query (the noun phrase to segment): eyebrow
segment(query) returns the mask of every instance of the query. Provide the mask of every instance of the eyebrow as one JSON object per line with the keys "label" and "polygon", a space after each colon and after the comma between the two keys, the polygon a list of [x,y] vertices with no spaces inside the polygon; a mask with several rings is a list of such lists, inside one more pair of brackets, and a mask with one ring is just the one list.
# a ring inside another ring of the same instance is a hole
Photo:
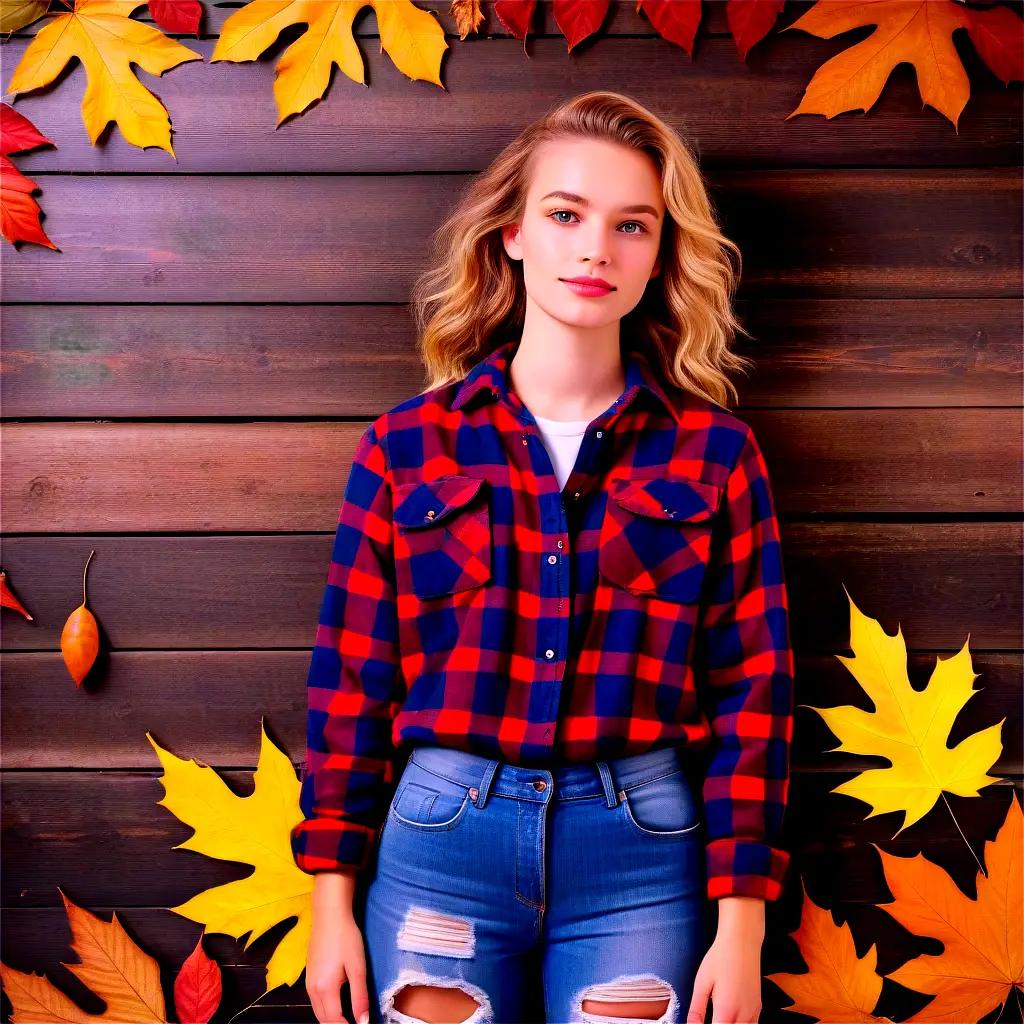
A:
{"label": "eyebrow", "polygon": [[[541,202],[551,198],[559,198],[586,207],[590,207],[591,203],[583,197],[568,191],[556,190],[542,197]],[[657,219],[659,214],[656,209],[646,204],[638,204],[621,207],[621,213],[649,213]]]}

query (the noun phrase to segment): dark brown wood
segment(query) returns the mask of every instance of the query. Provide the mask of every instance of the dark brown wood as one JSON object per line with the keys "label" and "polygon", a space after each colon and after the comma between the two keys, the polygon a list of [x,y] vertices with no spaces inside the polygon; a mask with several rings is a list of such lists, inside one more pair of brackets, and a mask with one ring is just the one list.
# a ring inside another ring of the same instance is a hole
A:
{"label": "dark brown wood", "polygon": [[[406,305],[151,305],[141,316],[120,306],[25,304],[5,308],[0,362],[3,411],[7,417],[372,417],[416,393],[427,383],[415,351],[414,327]],[[738,303],[738,312],[751,338],[739,338],[738,349],[756,362],[750,377],[737,378],[741,410],[757,407],[842,408],[1000,406],[1019,408],[1022,382],[1021,305],[1018,299],[792,300],[767,299]]]}
{"label": "dark brown wood", "polygon": [[[157,174],[117,178],[116,190],[105,177],[52,176],[46,179],[45,226],[63,252],[28,245],[4,262],[3,296],[6,301],[119,302],[407,302],[411,285],[422,268],[427,237],[470,179],[469,175],[178,176]],[[1017,169],[987,168],[957,172],[927,169],[869,170],[725,171],[708,179],[726,233],[743,248],[743,297],[1012,297],[1020,294],[1022,178]],[[256,212],[273,205],[273,224]]]}
{"label": "dark brown wood", "polygon": [[[981,857],[1024,781],[1022,741],[1021,190],[1024,89],[997,81],[962,32],[956,37],[972,90],[957,129],[921,100],[913,67],[897,67],[870,112],[787,118],[820,66],[870,34],[870,27],[827,40],[783,28],[814,4],[789,0],[773,31],[742,63],[728,30],[726,4],[706,3],[694,58],[656,36],[634,0],[614,0],[601,33],[569,53],[546,1],[525,44],[509,37],[486,2],[484,34],[460,42],[447,0],[419,0],[445,27],[444,89],[407,79],[380,49],[374,10],[362,8],[354,24],[369,89],[335,71],[325,98],[278,128],[272,90],[275,63],[302,30],[293,26],[256,62],[208,64],[218,31],[242,3],[205,4],[201,38],[178,37],[205,58],[144,81],[169,108],[176,156],[129,146],[115,126],[93,147],[81,122],[82,67],[68,68],[54,87],[18,97],[15,106],[58,144],[14,159],[39,185],[45,228],[63,251],[0,244],[3,564],[36,622],[3,611],[2,932],[5,964],[46,973],[93,1013],[103,1008],[59,963],[73,958],[59,891],[108,919],[112,909],[160,964],[169,1006],[175,971],[199,939],[200,926],[164,909],[251,870],[175,848],[192,833],[161,806],[160,764],[145,733],[174,753],[210,764],[240,796],[250,791],[262,724],[299,772],[305,753],[305,680],[338,507],[356,441],[369,420],[422,388],[408,301],[431,232],[466,184],[529,122],[561,99],[595,88],[617,89],[651,106],[693,143],[726,232],[744,252],[737,311],[753,338],[737,343],[757,368],[738,380],[740,416],[752,423],[768,458],[781,521],[797,668],[793,774],[785,837],[794,857],[784,899],[769,905],[763,972],[804,970],[793,939],[804,892],[850,928],[860,956],[874,944],[881,974],[938,944],[909,934],[889,917],[877,847],[908,856],[924,851],[971,895],[978,869],[952,815]],[[849,656],[849,600],[906,641],[911,682],[923,688],[938,660],[969,646],[977,691],[955,721],[949,745],[1002,719],[1002,752],[979,798],[950,798],[894,839],[901,815],[866,816],[868,805],[832,791],[850,776],[885,761],[842,753],[815,708],[869,702],[838,654]],[[224,969],[225,998],[214,1024],[225,1024],[263,990],[265,964],[290,920],[251,945],[212,933],[203,944]],[[75,688],[58,654],[60,626],[81,599],[81,571],[92,548],[88,602],[101,623],[103,653],[85,688]],[[302,981],[238,1015],[234,1022],[315,1022]],[[886,980],[876,1013],[904,1021],[923,1001]],[[780,988],[766,981],[763,1022],[795,1022]],[[0,43],[6,82],[37,28]]]}
{"label": "dark brown wood", "polygon": [[[175,156],[129,145],[118,128],[107,129],[101,147],[92,147],[82,124],[79,100],[84,76],[80,68],[65,73],[57,86],[18,98],[19,107],[60,144],[17,158],[31,176],[48,171],[171,173],[275,171],[288,173],[477,170],[558,100],[592,89],[623,91],[659,112],[693,143],[704,167],[817,167],[918,165],[975,167],[1018,165],[1022,136],[1022,91],[1018,82],[1005,87],[967,45],[959,48],[972,89],[956,131],[943,115],[922,105],[916,77],[909,64],[895,68],[868,117],[853,111],[836,116],[802,115],[787,121],[816,72],[831,57],[855,44],[856,36],[825,40],[800,31],[777,31],[795,20],[799,6],[789,2],[774,31],[741,62],[718,2],[709,4],[692,60],[683,49],[658,37],[634,3],[616,3],[602,31],[567,54],[567,40],[556,29],[549,4],[542,4],[538,27],[549,34],[523,43],[508,36],[492,12],[487,21],[488,39],[459,40],[446,4],[430,4],[449,34],[440,72],[445,88],[409,80],[380,48],[373,11],[368,5],[354,23],[369,89],[336,70],[324,98],[280,127],[272,89],[275,64],[303,28],[294,25],[258,61],[209,63],[216,39],[177,38],[202,57],[145,82],[162,100],[172,121]],[[32,29],[2,48],[4,64],[13,69],[29,44]],[[205,31],[217,35],[230,10],[209,5]]]}
{"label": "dark brown wood", "polygon": [[[310,657],[309,646],[295,649],[185,650],[115,650],[108,657],[101,682],[83,691],[76,689],[57,651],[7,652],[4,661],[4,714],[0,722],[5,769],[144,770],[159,766],[146,734],[180,757],[195,757],[218,768],[256,765],[260,742],[260,723],[297,766],[305,759],[306,713],[305,679]],[[855,706],[871,711],[870,701],[835,653],[850,654],[844,643],[832,654],[798,653],[795,700],[797,704],[792,755],[794,770],[836,774],[885,765],[881,760],[832,751],[838,741],[812,707]],[[972,733],[1006,719],[1001,734],[1003,749],[995,770],[996,774],[1023,775],[1019,700],[1016,688],[1022,671],[1022,656],[979,650],[972,635],[970,648],[977,692],[958,716],[948,741],[951,748]],[[918,690],[928,683],[938,658],[950,658],[952,651],[914,651],[911,636],[908,640],[910,681]]]}
{"label": "dark brown wood", "polygon": [[[82,570],[91,549],[96,551],[88,571],[90,605],[101,624],[105,649],[168,649],[307,647],[311,644],[334,534],[217,535],[203,531],[194,535],[124,536],[46,534],[8,538],[5,543],[4,566],[36,620],[33,624],[5,611],[3,641],[6,650],[57,650],[60,628],[70,611],[81,602]],[[900,626],[910,648],[958,651],[970,633],[972,649],[1021,649],[1020,527],[1014,522],[906,523],[838,522],[785,522],[782,539],[791,600],[794,642],[800,650],[821,652],[845,649],[849,634],[849,605],[844,586],[864,613],[880,620],[891,634]]]}
{"label": "dark brown wood", "polygon": [[[159,803],[165,793],[155,752],[152,772],[113,771],[7,772],[3,791],[5,866],[2,888],[4,907],[61,906],[59,887],[87,906],[174,907],[200,891],[250,875],[251,867],[176,848],[194,832]],[[902,813],[864,818],[870,808],[859,800],[831,792],[842,780],[834,774],[799,770],[792,775],[785,841],[795,858],[814,860],[825,853],[849,860],[849,871],[836,863],[820,865],[844,902],[879,902],[884,899],[878,859],[871,856],[873,843],[899,856],[915,855],[925,849],[966,887],[978,870],[942,799],[918,823],[894,835],[903,823]],[[1013,790],[1020,788],[1020,777],[984,787],[978,797],[949,797],[949,803],[962,829],[978,846],[993,839],[1006,814]],[[253,792],[253,771],[218,769],[217,773],[240,798]],[[182,751],[178,754],[200,757],[197,751]]]}
{"label": "dark brown wood", "polygon": [[[19,423],[6,426],[3,459],[3,515],[8,532],[282,531],[332,530],[356,445],[368,422],[162,423]],[[777,509],[783,516],[895,514],[1014,515],[1020,507],[1021,418],[1011,409],[929,410],[860,410],[752,410],[744,415],[757,434],[772,475]]]}

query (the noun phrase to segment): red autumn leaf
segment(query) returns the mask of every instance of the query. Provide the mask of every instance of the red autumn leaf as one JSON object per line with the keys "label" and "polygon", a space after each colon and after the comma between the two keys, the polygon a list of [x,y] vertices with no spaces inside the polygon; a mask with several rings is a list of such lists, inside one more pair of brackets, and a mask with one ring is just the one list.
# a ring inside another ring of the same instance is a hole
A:
{"label": "red autumn leaf", "polygon": [[691,58],[696,34],[701,18],[701,0],[639,0],[637,9],[642,10],[661,37],[681,47]]}
{"label": "red autumn leaf", "polygon": [[10,154],[19,153],[44,145],[55,145],[52,141],[40,133],[31,122],[8,104],[0,102],[0,233],[8,242],[27,241],[60,251],[42,228],[40,218],[41,210],[31,195],[40,188],[38,184],[23,174],[9,158]]}
{"label": "red autumn leaf", "polygon": [[177,1018],[180,1024],[207,1024],[219,1007],[222,996],[222,981],[220,966],[206,954],[202,947],[202,934],[199,941],[182,966],[174,982],[174,1002]]}
{"label": "red autumn leaf", "polygon": [[19,612],[29,621],[33,621],[33,617],[22,604],[15,595],[11,592],[7,583],[7,576],[6,571],[0,569],[0,607],[8,607]]}
{"label": "red autumn leaf", "polygon": [[0,154],[7,156],[29,150],[41,145],[55,145],[53,141],[44,136],[29,120],[7,103],[0,103]]}
{"label": "red autumn leaf", "polygon": [[966,26],[973,45],[992,72],[1007,86],[1011,80],[1020,81],[1024,75],[1024,21],[1007,7],[1000,6],[982,10],[966,8]]}
{"label": "red autumn leaf", "polygon": [[749,50],[769,33],[783,9],[785,0],[728,0],[725,11],[728,25],[737,47],[740,58],[745,61]]}
{"label": "red autumn leaf", "polygon": [[165,33],[174,33],[198,35],[200,21],[203,13],[199,0],[149,0],[148,9],[154,21]]}
{"label": "red autumn leaf", "polygon": [[494,13],[505,28],[516,38],[525,40],[536,5],[536,0],[496,0],[494,7]]}
{"label": "red autumn leaf", "polygon": [[554,21],[567,40],[569,51],[597,30],[605,19],[611,0],[591,0],[587,3],[581,3],[564,0],[555,0],[553,7]]}

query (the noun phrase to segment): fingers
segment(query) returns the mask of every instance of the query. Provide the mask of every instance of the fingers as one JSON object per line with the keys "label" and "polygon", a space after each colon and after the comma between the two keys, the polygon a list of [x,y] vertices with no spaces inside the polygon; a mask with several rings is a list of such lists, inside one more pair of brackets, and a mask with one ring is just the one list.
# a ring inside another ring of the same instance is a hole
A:
{"label": "fingers", "polygon": [[686,1018],[687,1024],[704,1024],[706,1017],[708,1003],[711,993],[710,973],[698,971],[695,981],[690,1006]]}
{"label": "fingers", "polygon": [[352,962],[348,970],[348,975],[350,987],[350,997],[354,1016],[357,1024],[366,1024],[369,1012],[369,1002],[366,978],[365,960],[357,960]]}
{"label": "fingers", "polygon": [[349,1024],[342,1014],[340,992],[340,988],[333,988],[333,991],[320,991],[307,990],[309,995],[312,1008],[319,1024]]}

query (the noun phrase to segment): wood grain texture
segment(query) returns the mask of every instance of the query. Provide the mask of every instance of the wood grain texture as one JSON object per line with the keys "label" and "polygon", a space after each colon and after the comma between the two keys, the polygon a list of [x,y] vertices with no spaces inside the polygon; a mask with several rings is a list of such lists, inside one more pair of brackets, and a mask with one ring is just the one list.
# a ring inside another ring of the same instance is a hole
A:
{"label": "wood grain texture", "polygon": [[[218,768],[255,767],[260,741],[260,722],[298,768],[305,759],[306,714],[305,683],[310,656],[306,645],[294,648],[180,650],[118,649],[110,654],[101,681],[90,683],[87,694],[75,688],[56,650],[8,653],[5,659],[5,712],[0,724],[6,770],[144,770],[159,767],[145,733],[181,757],[195,757]],[[805,707],[850,705],[872,710],[863,690],[835,654],[798,653],[795,698],[797,706],[792,757],[795,770],[839,774],[867,767],[885,766],[883,762],[831,750],[838,743],[819,715]],[[1018,710],[1015,686],[1022,669],[1022,655],[978,650],[973,634],[970,640],[976,692],[958,717],[948,743],[954,747],[964,736],[1006,718],[997,774],[1024,775],[1021,733],[1010,727]],[[928,681],[939,658],[949,658],[953,650],[916,651],[908,623],[904,627],[911,683],[921,689]],[[848,654],[848,647],[839,643],[839,653]],[[896,623],[883,623],[892,632]]]}
{"label": "wood grain texture", "polygon": [[[31,245],[5,261],[2,296],[7,302],[340,302],[405,303],[423,264],[429,235],[471,179],[468,174],[400,175],[254,175],[146,175],[118,177],[116,189],[106,176],[56,176],[46,179],[45,227],[62,252]],[[742,246],[742,297],[1010,297],[1020,294],[1022,180],[1018,169],[989,168],[965,170],[870,169],[721,171],[707,177],[725,232]],[[273,221],[252,214],[272,205]]]}
{"label": "wood grain texture", "polygon": [[[999,83],[964,38],[957,43],[972,87],[958,130],[921,101],[913,68],[898,66],[871,112],[787,119],[817,68],[871,30],[826,39],[777,30],[739,61],[721,3],[706,3],[694,58],[656,36],[633,0],[614,0],[601,33],[569,54],[546,1],[525,44],[508,36],[487,1],[485,33],[460,42],[446,0],[420,0],[448,33],[441,88],[405,78],[381,49],[370,5],[354,21],[369,89],[336,72],[324,100],[277,128],[272,89],[275,63],[302,29],[289,28],[257,62],[208,64],[219,28],[243,3],[206,3],[200,38],[178,37],[205,58],[145,81],[168,107],[177,158],[129,146],[115,127],[93,148],[81,123],[82,67],[65,70],[56,86],[16,98],[16,108],[58,143],[14,159],[40,186],[45,228],[63,252],[0,245],[3,565],[36,622],[3,612],[2,914],[3,962],[48,974],[92,1013],[103,1008],[59,963],[72,958],[59,891],[108,919],[112,910],[162,967],[166,994],[202,929],[165,909],[250,870],[173,848],[191,833],[161,806],[160,767],[145,732],[178,755],[210,763],[239,795],[249,792],[262,722],[299,771],[304,757],[305,679],[336,517],[356,440],[370,420],[423,387],[408,300],[431,232],[468,182],[527,124],[560,99],[594,88],[618,89],[651,106],[694,145],[727,234],[744,252],[736,310],[750,334],[736,346],[757,365],[738,381],[739,415],[753,425],[768,459],[782,525],[800,706],[866,705],[864,693],[835,655],[849,653],[849,594],[891,634],[902,630],[913,684],[924,686],[937,662],[969,644],[978,690],[958,717],[949,743],[1004,718],[998,783],[971,800],[952,798],[894,840],[898,815],[865,820],[866,804],[831,793],[850,773],[885,762],[830,751],[837,741],[809,707],[797,706],[786,839],[793,852],[791,884],[769,913],[764,972],[804,969],[794,941],[803,891],[851,927],[859,955],[875,944],[880,973],[936,946],[890,920],[876,846],[909,856],[923,849],[971,894],[977,865],[949,815],[951,809],[980,855],[1024,781],[1022,738],[1021,226],[1024,89]],[[203,944],[224,970],[223,1024],[255,999],[283,924],[251,946],[214,933]],[[81,597],[81,571],[92,548],[88,597],[103,629],[100,663],[78,691],[59,658],[59,628]],[[302,981],[238,1015],[234,1024],[314,1022]],[[902,1021],[922,1004],[887,981],[877,1013]],[[781,991],[766,981],[763,1022],[794,1022]],[[0,62],[13,69],[36,28],[0,42]],[[790,24],[813,3],[789,0],[776,28]]]}
{"label": "wood grain texture", "polygon": [[[2,507],[6,531],[47,533],[206,531],[212,532],[333,530],[355,447],[369,421],[351,422],[281,421],[238,423],[123,422],[113,423],[40,422],[9,424],[4,432]],[[1021,423],[1016,409],[962,409],[952,418],[947,410],[760,410],[745,414],[766,454],[778,511],[785,516],[831,516],[937,514],[953,517],[1013,515],[1019,508]]]}
{"label": "wood grain texture", "polygon": [[[82,569],[91,549],[95,549],[88,576],[90,605],[100,622],[103,648],[164,649],[311,647],[334,533],[218,535],[202,531],[192,534],[134,535],[18,536],[6,540],[4,564],[36,622],[5,612],[5,650],[54,650],[66,614],[81,601]],[[911,648],[958,650],[970,632],[972,649],[1021,649],[1020,528],[1010,522],[932,522],[790,521],[782,525],[782,543],[789,586],[794,645],[804,651],[833,652],[847,647],[850,608],[844,585],[862,611],[883,622],[891,634],[900,623]]]}
{"label": "wood grain texture", "polygon": [[[27,95],[17,103],[60,144],[16,158],[30,176],[51,172],[119,172],[172,174],[248,172],[257,167],[279,173],[476,171],[562,95],[592,89],[611,89],[627,93],[656,110],[694,145],[704,166],[776,167],[913,166],[926,154],[930,167],[1015,166],[1022,141],[1022,90],[1003,87],[966,46],[962,47],[971,73],[973,91],[955,132],[947,120],[922,107],[912,67],[898,66],[868,118],[850,111],[832,119],[806,114],[787,121],[817,69],[845,44],[795,32],[767,37],[742,65],[731,38],[705,38],[692,62],[680,48],[650,34],[650,24],[634,26],[642,35],[583,44],[569,57],[563,36],[531,39],[526,46],[509,37],[461,42],[452,35],[440,69],[447,92],[423,82],[412,82],[399,72],[374,36],[359,36],[368,89],[336,70],[325,99],[280,125],[272,90],[274,66],[298,31],[290,30],[258,61],[209,63],[215,41],[180,37],[180,42],[204,58],[170,70],[152,86],[172,117],[174,155],[130,146],[116,126],[104,132],[102,149],[90,146],[77,104],[82,82],[81,69],[68,73],[60,87]],[[13,69],[29,43],[27,37],[2,44],[3,63]]]}
{"label": "wood grain texture", "polygon": [[[77,418],[372,417],[415,394],[427,383],[415,351],[414,328],[407,305],[225,305],[221,304],[149,305],[135,314],[113,305],[28,303],[5,308],[0,356],[0,397],[6,417]],[[736,347],[756,364],[750,375],[736,379],[741,408],[957,408],[962,406],[1019,407],[1022,394],[1021,307],[1014,298],[948,299],[764,299],[737,302],[737,312],[750,338],[740,336]]]}

